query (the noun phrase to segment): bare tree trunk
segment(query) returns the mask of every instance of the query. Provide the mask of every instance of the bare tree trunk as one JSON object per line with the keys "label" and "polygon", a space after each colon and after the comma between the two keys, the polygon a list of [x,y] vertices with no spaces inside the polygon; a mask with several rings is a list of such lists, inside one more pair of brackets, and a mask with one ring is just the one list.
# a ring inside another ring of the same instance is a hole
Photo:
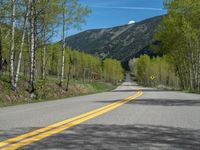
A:
{"label": "bare tree trunk", "polygon": [[68,92],[69,88],[69,84],[71,72],[73,62],[72,59],[71,54],[69,57],[69,65],[67,77],[67,87],[66,89]]}
{"label": "bare tree trunk", "polygon": [[[33,57],[34,55],[33,59],[34,65],[33,63],[34,75],[34,88],[35,86],[35,82],[37,71],[36,65],[37,63],[36,64],[37,60],[36,54],[38,46],[37,43],[38,43],[37,28],[37,16],[38,18],[36,11],[36,2],[37,4],[38,0],[33,0],[35,1],[34,4],[35,4],[34,7],[34,53]],[[35,88],[34,89],[35,91]]]}
{"label": "bare tree trunk", "polygon": [[28,21],[29,11],[30,0],[28,2],[27,10],[26,11],[26,15],[24,19],[24,28],[23,26],[24,30],[23,28],[23,33],[21,41],[20,51],[18,59],[17,69],[14,82],[14,90],[16,90],[17,86],[18,79],[20,70],[21,63],[23,50],[25,37],[27,26]]}
{"label": "bare tree trunk", "polygon": [[35,9],[34,7],[35,3],[35,0],[31,0],[31,6],[30,10],[31,8],[30,15],[31,13],[30,24],[30,93],[34,93],[35,89],[35,11],[34,13]]}
{"label": "bare tree trunk", "polygon": [[[28,51],[29,59],[26,59],[26,53],[23,53],[23,58],[22,56],[23,60],[24,65],[23,63],[24,69],[23,67],[24,71],[23,70],[24,74],[24,77],[27,78],[28,78],[28,75],[30,75],[30,68],[29,64],[30,60],[30,47],[31,49],[30,44],[30,37],[31,39],[30,34],[30,28],[29,26],[29,31],[27,28],[26,37],[27,35],[26,42],[27,46],[28,44]],[[30,0],[29,9],[29,14],[30,16],[31,6],[31,0]],[[29,19],[28,19],[29,21],[31,20]]]}
{"label": "bare tree trunk", "polygon": [[198,92],[200,92],[200,44],[198,40],[197,46],[198,56],[197,61],[198,61],[197,65],[198,63],[197,70],[197,78],[198,82],[197,80],[198,86]]}
{"label": "bare tree trunk", "polygon": [[45,79],[46,71],[46,27],[44,27],[44,30],[42,34],[42,70],[41,68],[42,75],[42,79]]}
{"label": "bare tree trunk", "polygon": [[0,76],[2,74],[3,70],[3,60],[2,53],[3,49],[2,44],[2,30],[1,21],[0,23]]}
{"label": "bare tree trunk", "polygon": [[14,60],[15,44],[15,6],[16,0],[12,0],[12,14],[11,21],[12,25],[11,34],[11,40],[10,55],[10,68],[9,72],[10,76],[10,80],[12,88],[14,88]]}
{"label": "bare tree trunk", "polygon": [[64,85],[63,84],[64,74],[64,70],[65,56],[65,30],[66,32],[65,27],[66,23],[65,18],[65,10],[66,12],[65,8],[64,4],[65,5],[64,3],[63,8],[64,6],[63,13],[63,35],[62,39],[63,37],[62,47],[61,62],[61,66],[60,81],[60,86]]}

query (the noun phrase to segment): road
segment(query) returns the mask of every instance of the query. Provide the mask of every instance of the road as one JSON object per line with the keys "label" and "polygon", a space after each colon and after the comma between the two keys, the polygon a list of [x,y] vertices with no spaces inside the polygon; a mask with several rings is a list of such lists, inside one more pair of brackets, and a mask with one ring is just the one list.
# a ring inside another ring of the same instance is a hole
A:
{"label": "road", "polygon": [[174,91],[159,90],[152,88],[144,88],[131,81],[128,75],[126,80],[123,84],[113,91],[53,101],[0,108],[0,149],[33,149],[37,150],[50,149],[80,149],[101,150],[105,149],[114,150],[187,150],[200,150],[200,95]]}

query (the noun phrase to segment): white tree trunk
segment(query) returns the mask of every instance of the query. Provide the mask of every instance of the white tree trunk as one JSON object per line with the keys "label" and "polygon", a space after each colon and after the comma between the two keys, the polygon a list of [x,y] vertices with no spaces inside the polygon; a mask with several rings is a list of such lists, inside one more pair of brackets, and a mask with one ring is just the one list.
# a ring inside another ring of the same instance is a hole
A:
{"label": "white tree trunk", "polygon": [[31,14],[30,23],[30,89],[31,87],[30,92],[33,93],[34,93],[35,87],[35,82],[34,84],[35,80],[35,11],[34,13],[35,9],[34,11],[35,0],[31,0],[31,9],[30,16]]}
{"label": "white tree trunk", "polygon": [[2,44],[2,30],[1,21],[0,23],[0,76],[2,74],[3,70],[3,62],[2,53],[3,49]]}
{"label": "white tree trunk", "polygon": [[46,27],[44,27],[44,30],[42,34],[42,79],[45,79],[46,73]]}
{"label": "white tree trunk", "polygon": [[14,60],[15,44],[15,6],[16,0],[12,0],[12,12],[11,21],[12,25],[11,34],[11,39],[10,54],[10,72],[9,70],[10,76],[10,80],[12,88],[14,88]]}
{"label": "white tree trunk", "polygon": [[14,83],[14,88],[16,91],[18,79],[21,65],[22,56],[24,44],[25,36],[27,28],[28,21],[29,11],[30,0],[28,2],[27,10],[26,11],[26,15],[24,19],[24,22],[23,33],[21,41],[20,52],[18,58],[17,70],[16,73]]}
{"label": "white tree trunk", "polygon": [[64,85],[63,84],[64,74],[64,69],[65,65],[64,67],[65,61],[65,33],[66,29],[65,28],[66,24],[65,17],[65,9],[64,7],[63,14],[63,35],[62,39],[63,39],[61,57],[61,66],[60,81],[60,86]]}

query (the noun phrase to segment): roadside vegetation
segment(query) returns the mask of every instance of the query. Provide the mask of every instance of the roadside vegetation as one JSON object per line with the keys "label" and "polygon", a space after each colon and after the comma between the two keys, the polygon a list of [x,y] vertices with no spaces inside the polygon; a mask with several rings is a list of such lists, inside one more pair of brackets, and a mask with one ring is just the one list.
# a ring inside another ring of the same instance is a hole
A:
{"label": "roadside vegetation", "polygon": [[[5,0],[1,0],[0,3],[0,105],[8,105],[38,101],[50,99],[55,99],[77,95],[99,92],[113,89],[124,77],[124,73],[120,62],[116,60],[110,59],[101,60],[99,57],[94,56],[68,48],[65,39],[67,35],[67,31],[71,28],[80,28],[81,24],[85,22],[85,18],[91,11],[86,7],[81,6],[78,2],[78,0],[51,0],[53,1],[45,0],[41,1],[33,0],[13,0],[9,1]],[[59,36],[63,39],[56,44],[52,43],[52,39]]]}
{"label": "roadside vegetation", "polygon": [[131,72],[136,78],[139,84],[146,86],[156,87],[160,88],[171,89],[180,89],[179,82],[180,82],[178,77],[176,75],[175,70],[172,65],[168,63],[168,59],[167,56],[161,57],[150,58],[150,56],[146,55],[144,55],[139,58],[133,59],[129,61],[129,65],[131,70]]}
{"label": "roadside vegetation", "polygon": [[4,106],[8,106],[12,105],[30,103],[39,102],[64,98],[83,95],[96,93],[98,92],[109,91],[115,88],[116,88],[117,85],[113,85],[112,83],[106,83],[102,81],[96,81],[90,82],[86,81],[84,84],[81,80],[71,79],[69,85],[68,90],[66,90],[67,80],[64,80],[63,86],[62,88],[58,85],[58,81],[57,78],[52,76],[47,78],[44,82],[44,80],[37,79],[36,86],[35,95],[37,96],[34,98],[30,98],[30,92],[26,90],[29,85],[28,80],[21,78],[19,79],[18,83],[18,87],[16,91],[15,92],[12,90],[10,85],[8,76],[1,76],[0,81],[0,107]]}
{"label": "roadside vegetation", "polygon": [[[165,6],[168,10],[168,15],[164,17],[164,19],[159,27],[155,36],[155,40],[160,42],[157,46],[153,46],[155,50],[164,57],[151,58],[147,56],[141,56],[140,58],[130,61],[130,67],[133,72],[140,83],[147,86],[153,86],[164,85],[192,92],[200,92],[200,29],[200,0],[175,0],[171,1],[167,0],[165,2]],[[155,79],[151,78],[153,75]]]}

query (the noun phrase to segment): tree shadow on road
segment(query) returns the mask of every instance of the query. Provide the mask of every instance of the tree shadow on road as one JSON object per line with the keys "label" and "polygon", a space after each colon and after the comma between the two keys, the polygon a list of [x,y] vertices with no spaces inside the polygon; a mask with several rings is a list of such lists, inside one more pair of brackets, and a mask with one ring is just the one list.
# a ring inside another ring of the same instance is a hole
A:
{"label": "tree shadow on road", "polygon": [[[96,124],[92,125],[88,124],[83,124],[75,127],[52,136],[36,143],[21,148],[26,150],[31,149],[39,150],[48,149],[66,149],[101,150],[105,149],[112,150],[136,150],[147,150],[151,149],[168,150],[199,150],[200,146],[200,130],[195,130],[183,128],[171,127],[160,126],[139,124],[127,125],[110,125]],[[0,137],[1,141],[6,138],[14,137],[23,133],[32,131],[39,128],[20,128],[9,131],[4,132],[0,131]]]}
{"label": "tree shadow on road", "polygon": [[32,127],[34,128],[17,128],[10,130],[0,130],[0,141],[1,141],[14,137],[27,133],[35,130],[40,129],[38,128]]}
{"label": "tree shadow on road", "polygon": [[200,100],[188,100],[184,99],[186,100],[182,99],[137,99],[139,100],[134,101],[136,102],[132,101],[128,104],[146,105],[154,105],[169,106],[200,106]]}
{"label": "tree shadow on road", "polygon": [[123,84],[119,86],[140,86],[136,83],[132,83],[128,84]]}
{"label": "tree shadow on road", "polygon": [[120,90],[114,90],[110,92],[136,92],[140,91],[147,92],[177,92],[174,90],[168,90],[156,89],[152,89],[148,88],[150,89],[146,88],[139,88],[141,89],[136,90],[138,89],[134,89]]}
{"label": "tree shadow on road", "polygon": [[103,149],[110,150],[150,150],[154,149],[159,150],[199,150],[200,146],[200,130],[192,130],[181,128],[147,125],[138,124],[136,125],[108,125],[96,124],[94,125],[82,124],[58,134],[55,135],[38,142],[21,148],[25,150],[32,149],[38,150],[49,149],[71,149],[80,150],[78,149],[85,150],[105,150]]}
{"label": "tree shadow on road", "polygon": [[[193,99],[188,100],[190,99],[165,99],[167,98],[163,99],[155,99],[149,98],[147,99],[139,99],[132,101],[131,101],[126,104],[141,105],[147,105],[164,106],[200,106],[200,100],[195,99],[191,100]],[[100,103],[112,103],[120,100],[106,100],[104,101],[97,101]]]}

